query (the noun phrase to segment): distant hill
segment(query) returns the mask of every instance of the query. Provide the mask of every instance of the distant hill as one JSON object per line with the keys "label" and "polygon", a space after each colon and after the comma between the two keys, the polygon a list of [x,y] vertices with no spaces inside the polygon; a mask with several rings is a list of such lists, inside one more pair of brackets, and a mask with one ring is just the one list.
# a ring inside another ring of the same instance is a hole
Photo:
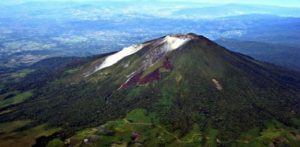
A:
{"label": "distant hill", "polygon": [[300,48],[292,47],[287,45],[258,42],[252,41],[243,41],[231,39],[219,39],[221,40],[216,40],[216,42],[225,47],[233,51],[239,52],[250,56],[262,61],[264,61],[280,65],[295,70],[300,70],[300,66],[299,62],[300,56]]}

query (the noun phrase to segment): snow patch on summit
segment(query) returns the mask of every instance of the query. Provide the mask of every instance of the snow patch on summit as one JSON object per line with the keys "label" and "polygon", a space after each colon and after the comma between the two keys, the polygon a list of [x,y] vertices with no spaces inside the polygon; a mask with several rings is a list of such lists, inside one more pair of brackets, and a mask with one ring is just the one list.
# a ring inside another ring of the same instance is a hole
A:
{"label": "snow patch on summit", "polygon": [[96,68],[94,72],[96,72],[107,67],[109,67],[115,64],[124,58],[135,53],[144,47],[144,45],[142,44],[138,45],[134,45],[129,47],[127,47],[116,53],[107,57],[106,58],[101,65]]}
{"label": "snow patch on summit", "polygon": [[[157,42],[158,43],[163,46],[159,47],[155,46],[149,49],[149,51],[144,62],[148,64],[144,64],[146,65],[151,65],[157,60],[159,56],[166,53],[177,49],[192,39],[190,36],[186,35],[170,35],[166,36]],[[133,54],[137,52],[146,46],[150,45],[150,43],[145,43],[143,44],[139,44],[124,48],[120,51],[105,58],[103,62],[98,66],[95,69],[91,74],[85,75],[88,76],[98,71],[111,66],[117,63],[124,58]],[[151,43],[155,44],[154,42]]]}
{"label": "snow patch on summit", "polygon": [[191,39],[189,38],[176,37],[172,36],[167,36],[165,37],[163,42],[166,42],[166,46],[168,47],[165,48],[167,52],[170,51],[177,49],[181,46],[183,45]]}
{"label": "snow patch on summit", "polygon": [[178,49],[193,38],[187,35],[167,35],[169,36],[165,36],[165,37],[155,41],[151,44],[150,48],[144,58],[143,64],[143,68],[147,68],[155,64],[156,63],[169,52],[171,52]]}

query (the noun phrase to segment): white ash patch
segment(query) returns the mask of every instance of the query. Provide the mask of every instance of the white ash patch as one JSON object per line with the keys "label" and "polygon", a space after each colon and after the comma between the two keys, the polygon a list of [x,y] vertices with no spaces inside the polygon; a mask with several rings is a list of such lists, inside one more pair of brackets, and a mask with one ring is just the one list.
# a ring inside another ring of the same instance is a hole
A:
{"label": "white ash patch", "polygon": [[96,68],[94,72],[96,72],[107,67],[109,67],[115,64],[124,58],[135,53],[144,47],[144,45],[142,44],[138,45],[134,45],[129,47],[127,47],[116,53],[107,57],[106,58],[101,65]]}
{"label": "white ash patch", "polygon": [[169,52],[167,51],[172,51],[177,49],[183,45],[191,39],[187,37],[181,37],[171,36],[167,36],[165,37],[163,42],[165,43],[164,51]]}
{"label": "white ash patch", "polygon": [[[147,46],[149,49],[144,57],[143,63],[143,67],[141,67],[141,69],[150,67],[154,64],[160,59],[166,55],[166,53],[170,52],[179,48],[189,41],[193,39],[193,36],[189,35],[169,35],[167,36],[154,42],[150,42],[142,44],[130,46],[130,47],[125,48],[118,52],[105,58],[104,60],[99,66],[95,67],[94,71],[87,75],[88,76],[94,73],[103,69],[111,66],[117,63],[124,58],[133,54],[137,52],[143,48]],[[125,63],[124,68],[126,68],[131,65]]]}
{"label": "white ash patch", "polygon": [[159,41],[153,43],[152,46],[145,57],[145,60],[143,61],[144,67],[145,68],[152,66],[154,64],[160,59],[166,55],[166,53],[173,51],[179,48],[192,39],[189,36],[185,35],[178,36],[174,35],[172,36],[168,35]]}
{"label": "white ash patch", "polygon": [[137,72],[135,71],[130,74],[125,77],[129,78],[133,77],[133,75]]}
{"label": "white ash patch", "polygon": [[223,88],[219,81],[215,79],[212,79],[213,84],[214,83],[217,90],[222,91],[223,89]]}

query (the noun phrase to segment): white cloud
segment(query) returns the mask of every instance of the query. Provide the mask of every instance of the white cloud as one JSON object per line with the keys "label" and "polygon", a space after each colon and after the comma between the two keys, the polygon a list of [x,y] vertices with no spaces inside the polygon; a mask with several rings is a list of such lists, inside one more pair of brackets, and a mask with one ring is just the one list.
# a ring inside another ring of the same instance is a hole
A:
{"label": "white cloud", "polygon": [[2,0],[4,1],[0,1],[0,4],[17,4],[29,2],[83,2],[126,2],[139,3],[143,3],[145,2],[150,3],[154,3],[158,4],[164,2],[168,2],[172,3],[176,2],[180,2],[188,4],[189,3],[210,3],[215,4],[234,3],[254,4],[272,5],[283,6],[300,7],[300,1],[298,0],[253,0],[249,1],[233,0],[4,0],[6,1]]}
{"label": "white cloud", "polygon": [[74,35],[72,36],[66,36],[54,37],[53,40],[58,41],[61,43],[68,44],[79,43],[88,41],[88,38],[87,38],[83,36],[80,36]]}

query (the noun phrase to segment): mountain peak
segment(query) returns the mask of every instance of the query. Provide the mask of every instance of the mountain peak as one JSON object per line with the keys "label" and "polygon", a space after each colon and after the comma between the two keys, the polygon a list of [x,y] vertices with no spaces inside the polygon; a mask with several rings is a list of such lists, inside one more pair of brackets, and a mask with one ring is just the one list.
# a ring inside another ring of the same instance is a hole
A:
{"label": "mountain peak", "polygon": [[183,36],[184,35],[180,36],[178,36],[172,35],[174,36],[169,35],[167,36],[162,40],[160,44],[163,44],[163,47],[161,49],[162,52],[167,52],[177,49],[192,39],[190,37],[185,35]]}
{"label": "mountain peak", "polygon": [[[183,45],[191,41],[196,42],[202,44],[215,44],[214,42],[207,38],[201,35],[200,35],[193,33],[188,33],[186,34],[178,34],[168,35],[164,37],[164,39],[168,39],[173,38],[175,40],[176,38],[177,42],[179,40],[184,40],[186,41],[182,44],[181,45]],[[175,42],[168,42],[170,43],[174,44],[173,45],[177,43]],[[180,47],[180,46],[179,47],[178,45],[176,49]]]}
{"label": "mountain peak", "polygon": [[[157,39],[153,41],[145,42],[141,44],[134,45],[127,47],[124,48],[120,51],[105,58],[105,60],[99,65],[98,65],[92,73],[94,73],[98,71],[111,66],[115,64],[124,58],[131,55],[136,53],[141,50],[146,48],[150,50],[147,57],[148,61],[150,60],[150,64],[153,64],[152,60],[156,60],[153,58],[157,58],[157,57],[179,48],[188,42],[192,40],[197,40],[201,38],[203,36],[197,36],[199,35],[193,33],[190,33],[186,34],[176,34],[164,36],[163,38]],[[86,74],[89,75],[91,74]]]}
{"label": "mountain peak", "polygon": [[194,33],[181,34],[180,32],[180,34],[176,34],[170,35],[168,36],[172,36],[182,38],[196,39],[202,38],[201,37],[201,36]]}
{"label": "mountain peak", "polygon": [[179,34],[173,34],[165,36],[164,39],[172,37],[171,38],[181,39],[188,40],[195,40],[208,39],[203,36],[199,35],[198,35],[194,33],[181,34],[181,33]]}

